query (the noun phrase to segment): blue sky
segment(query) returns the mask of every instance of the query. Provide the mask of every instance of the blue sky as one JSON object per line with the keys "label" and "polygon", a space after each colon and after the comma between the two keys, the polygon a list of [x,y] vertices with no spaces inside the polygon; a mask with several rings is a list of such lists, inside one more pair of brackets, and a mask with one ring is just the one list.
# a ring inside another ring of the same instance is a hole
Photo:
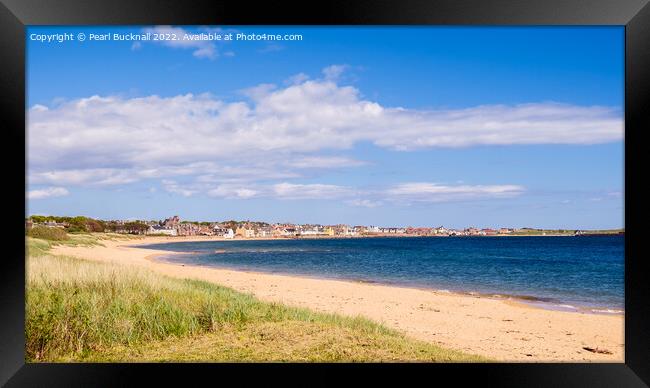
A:
{"label": "blue sky", "polygon": [[[613,228],[623,227],[623,104],[623,27],[502,27],[373,27],[327,28],[305,27],[30,27],[27,32],[28,142],[28,214],[84,215],[107,219],[159,219],[175,214],[194,220],[248,219],[284,222],[467,227],[508,226],[516,227]],[[236,34],[301,34],[301,41],[181,41],[171,42],[89,41],[41,42],[32,37],[60,33],[140,33],[144,32]]]}

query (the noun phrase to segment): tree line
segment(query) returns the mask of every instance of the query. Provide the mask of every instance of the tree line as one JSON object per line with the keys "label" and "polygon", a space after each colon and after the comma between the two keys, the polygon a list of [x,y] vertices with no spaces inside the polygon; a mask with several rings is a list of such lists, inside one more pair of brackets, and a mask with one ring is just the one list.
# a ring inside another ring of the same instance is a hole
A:
{"label": "tree line", "polygon": [[48,222],[54,222],[62,224],[67,232],[73,233],[86,232],[115,232],[122,233],[141,234],[149,229],[149,225],[144,222],[138,220],[124,223],[120,223],[116,221],[105,221],[83,216],[70,217],[60,216],[46,216],[34,215],[29,218],[33,223],[40,224]]}
{"label": "tree line", "polygon": [[[71,233],[98,232],[109,232],[122,233],[141,234],[145,232],[150,228],[147,222],[139,220],[124,222],[99,220],[84,216],[66,217],[68,216],[53,216],[33,215],[25,220],[30,220],[36,224],[42,224],[48,222],[54,222],[63,224],[66,231]],[[264,227],[270,225],[266,222],[228,220],[221,223],[222,227],[229,228],[234,230],[243,225],[249,225],[253,227]],[[181,224],[193,224],[203,226],[210,226],[214,222],[185,221],[181,221]],[[159,221],[150,221],[154,223],[159,223]]]}

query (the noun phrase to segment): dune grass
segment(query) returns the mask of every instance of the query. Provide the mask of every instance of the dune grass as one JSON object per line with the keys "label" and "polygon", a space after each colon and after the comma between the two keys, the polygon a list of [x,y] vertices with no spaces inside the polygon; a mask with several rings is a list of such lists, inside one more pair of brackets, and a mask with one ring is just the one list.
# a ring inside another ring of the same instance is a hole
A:
{"label": "dune grass", "polygon": [[109,240],[134,240],[141,239],[141,236],[129,235],[113,233],[68,233],[66,239],[57,240],[57,239],[40,238],[31,236],[26,236],[26,256],[40,256],[48,254],[48,250],[52,247],[57,245],[76,246],[103,246],[102,241]]}
{"label": "dune grass", "polygon": [[100,263],[69,257],[47,255],[47,242],[31,239],[28,243],[26,315],[26,357],[28,362],[88,361],[92,362],[145,361],[304,361],[332,362],[351,361],[412,361],[467,362],[486,361],[480,357],[444,349],[434,345],[408,338],[402,334],[366,319],[327,314],[260,301],[251,295],[203,281],[169,278],[141,268],[115,264]]}

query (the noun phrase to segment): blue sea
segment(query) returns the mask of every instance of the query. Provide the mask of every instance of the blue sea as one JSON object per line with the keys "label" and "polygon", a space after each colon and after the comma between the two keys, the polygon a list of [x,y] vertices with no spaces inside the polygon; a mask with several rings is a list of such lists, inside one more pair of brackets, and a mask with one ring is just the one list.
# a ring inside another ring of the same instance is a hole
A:
{"label": "blue sea", "polygon": [[295,239],[177,242],[148,245],[144,247],[182,253],[158,258],[168,262],[242,270],[361,281],[474,294],[498,298],[511,298],[551,308],[609,313],[621,313],[624,308],[624,235],[609,236],[529,237],[394,237],[323,239]]}

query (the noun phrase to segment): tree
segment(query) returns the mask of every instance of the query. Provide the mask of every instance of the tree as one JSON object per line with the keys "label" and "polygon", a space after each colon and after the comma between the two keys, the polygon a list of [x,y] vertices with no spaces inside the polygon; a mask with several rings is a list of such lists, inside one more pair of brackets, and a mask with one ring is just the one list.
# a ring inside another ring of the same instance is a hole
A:
{"label": "tree", "polygon": [[129,222],[125,224],[124,223],[124,228],[128,233],[135,234],[142,234],[147,231],[150,227],[146,224],[141,222]]}
{"label": "tree", "polygon": [[44,223],[50,220],[52,218],[48,216],[36,215],[34,215],[30,217],[33,223]]}
{"label": "tree", "polygon": [[106,223],[100,220],[89,219],[91,218],[87,219],[85,223],[85,227],[86,231],[91,232],[104,232],[106,229]]}

